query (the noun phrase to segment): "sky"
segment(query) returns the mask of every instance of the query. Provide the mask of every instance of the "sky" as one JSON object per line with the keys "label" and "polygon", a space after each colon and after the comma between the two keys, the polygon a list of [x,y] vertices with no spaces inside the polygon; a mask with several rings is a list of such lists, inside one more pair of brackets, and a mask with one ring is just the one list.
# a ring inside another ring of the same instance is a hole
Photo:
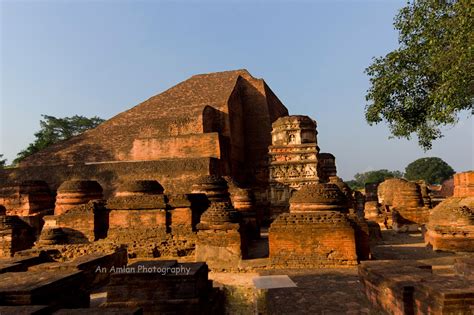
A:
{"label": "sky", "polygon": [[442,158],[458,172],[474,169],[474,149],[473,144],[474,122],[470,114],[463,112],[456,126],[443,129],[445,137],[434,142],[432,151],[425,152],[418,146],[416,139],[389,139],[390,134],[385,124],[369,126],[364,119],[365,97],[370,82],[364,71],[374,57],[384,55],[397,47],[397,34],[392,25],[394,17],[405,1],[188,1],[59,1],[16,1],[0,0],[0,152],[11,162],[20,151],[33,141],[42,114],[63,117],[75,115],[96,116],[108,119],[196,74],[246,68],[254,77],[263,78],[292,114],[309,115],[318,122],[318,143],[322,151],[335,154],[339,176],[346,180],[352,179],[355,173],[379,169],[404,170],[407,164],[421,157],[434,156]]}

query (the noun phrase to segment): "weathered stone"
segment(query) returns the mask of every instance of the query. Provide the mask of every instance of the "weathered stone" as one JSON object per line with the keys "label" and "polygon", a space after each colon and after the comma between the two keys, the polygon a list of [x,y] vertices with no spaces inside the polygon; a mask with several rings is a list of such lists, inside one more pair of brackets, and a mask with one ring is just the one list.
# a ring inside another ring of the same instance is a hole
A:
{"label": "weathered stone", "polygon": [[241,219],[241,224],[247,235],[252,239],[258,239],[260,236],[260,227],[262,218],[262,214],[257,214],[257,210],[255,206],[255,199],[253,193],[251,189],[235,188],[231,193],[231,197],[233,206],[236,211],[239,212]]}
{"label": "weathered stone", "polygon": [[458,173],[454,175],[454,188],[453,197],[470,197],[474,196],[474,171],[470,171],[468,172]]}
{"label": "weathered stone", "polygon": [[359,267],[359,276],[365,292],[370,301],[390,314],[470,314],[470,307],[474,302],[474,286],[473,282],[457,275],[439,275],[432,273],[432,265],[409,260],[401,261],[387,261],[365,262]]}
{"label": "weathered stone", "polygon": [[55,209],[54,211],[55,215],[59,215],[65,213],[70,209],[76,206],[87,203],[92,200],[102,199],[102,188],[99,183],[95,181],[83,180],[70,180],[62,183],[59,187],[57,193]]}
{"label": "weathered stone", "polygon": [[36,265],[34,268],[30,268],[31,270],[60,271],[82,271],[84,276],[83,283],[83,287],[88,291],[99,288],[107,284],[110,278],[110,270],[119,270],[127,265],[127,250],[123,247],[112,252],[96,253],[88,254],[78,257],[71,261],[63,262],[52,262],[54,263]]}
{"label": "weathered stone", "polygon": [[172,313],[181,314],[205,314],[210,312],[209,300],[211,287],[208,278],[208,269],[206,263],[178,263],[174,261],[139,261],[127,266],[124,271],[111,273],[110,281],[107,287],[107,301],[105,305],[106,309],[112,307],[142,307],[145,313],[156,314]]}
{"label": "weathered stone", "polygon": [[282,117],[273,123],[272,128],[272,145],[268,147],[270,158],[269,172],[270,190],[271,217],[274,217],[280,213],[287,211],[289,204],[289,199],[292,190],[300,189],[304,184],[318,182],[318,158],[319,148],[317,144],[317,139],[316,122],[307,116],[296,115],[292,116]]}
{"label": "weathered stone", "polygon": [[391,178],[386,180],[378,185],[378,201],[384,206],[388,206],[392,208],[398,208],[403,207],[412,208],[423,207],[423,201],[419,185],[413,182],[398,178]]}
{"label": "weathered stone", "polygon": [[368,220],[367,219],[367,223],[369,230],[369,236],[370,242],[375,243],[377,243],[382,240],[382,235],[380,225],[376,222]]}
{"label": "weathered stone", "polygon": [[121,307],[115,307],[117,308],[109,307],[88,308],[68,309],[61,309],[54,313],[56,315],[80,315],[84,314],[93,315],[142,315],[143,313],[142,308],[134,307],[127,307],[123,306]]}
{"label": "weathered stone", "polygon": [[425,238],[425,242],[433,247],[434,250],[442,250],[458,252],[470,252],[474,251],[474,197],[467,197],[463,198],[457,197],[451,197],[442,202],[433,209],[430,215],[429,221],[426,227]]}
{"label": "weathered stone", "polygon": [[60,308],[66,308],[89,307],[89,294],[83,289],[84,273],[81,271],[61,271],[57,270],[48,272],[43,270],[41,271],[17,272],[0,274],[0,305],[47,305],[56,310]]}
{"label": "weathered stone", "polygon": [[364,213],[364,217],[368,220],[378,223],[381,227],[388,227],[388,215],[383,211],[378,199],[378,189],[379,183],[365,183],[365,198]]}
{"label": "weathered stone", "polygon": [[44,305],[23,305],[21,306],[0,306],[0,314],[5,315],[47,315],[51,314],[52,310],[50,306]]}
{"label": "weathered stone", "polygon": [[361,192],[356,190],[353,192],[353,196],[355,204],[356,211],[357,215],[364,219],[365,216],[365,201],[366,203],[365,195]]}
{"label": "weathered stone", "polygon": [[142,196],[130,196],[114,197],[107,200],[107,208],[113,210],[141,210],[162,209],[166,209],[166,200],[164,195],[144,195]]}
{"label": "weathered stone", "polygon": [[[357,251],[363,256],[368,256],[368,226],[364,223],[365,229],[356,217],[351,219],[347,215],[347,200],[343,192],[335,184],[308,184],[293,194],[290,200],[290,213],[283,213],[272,223],[269,232],[270,258],[273,266],[292,268],[349,265],[357,264]],[[369,257],[359,257],[364,260]]]}
{"label": "weathered stone", "polygon": [[209,207],[209,201],[204,194],[176,194],[172,195],[167,195],[171,224],[170,222],[171,232],[175,235],[182,235],[189,239],[189,234],[194,232],[203,212]]}
{"label": "weathered stone", "polygon": [[58,215],[44,217],[45,224],[41,234],[39,244],[48,245],[55,244],[78,243],[86,243],[95,241],[106,237],[109,226],[109,218],[108,211],[105,207],[104,201],[98,200],[93,200],[86,203],[74,207],[70,207],[68,211]]}
{"label": "weathered stone", "polygon": [[304,187],[305,188],[294,193],[290,200],[290,212],[323,211],[333,211],[348,212],[347,205],[347,200],[343,192],[334,184],[311,184]]}
{"label": "weathered stone", "polygon": [[272,124],[272,146],[269,147],[270,161],[270,183],[282,183],[296,189],[309,182],[314,182],[318,180],[317,167],[317,155],[319,151],[317,144],[317,139],[316,122],[307,116],[289,116],[280,118]]}
{"label": "weathered stone", "polygon": [[334,155],[330,153],[319,153],[318,156],[318,162],[320,174],[320,180],[323,182],[327,182],[329,181],[329,177],[336,176],[337,176],[337,172]]}
{"label": "weathered stone", "polygon": [[26,216],[50,210],[54,208],[54,198],[46,182],[42,181],[38,181],[28,180],[29,181],[24,181],[17,184],[11,184],[6,186],[0,187],[0,205],[5,207],[7,215],[13,215]]}
{"label": "weathered stone", "polygon": [[4,215],[0,217],[0,257],[8,257],[13,256],[16,252],[27,249],[32,247],[35,240],[35,232],[33,228],[24,222],[21,218],[17,216]]}
{"label": "weathered stone", "polygon": [[354,230],[345,215],[336,211],[320,211],[318,212],[284,213],[278,216],[271,226],[269,232],[270,259],[273,267],[296,268],[306,268],[340,266],[357,264],[357,260]]}
{"label": "weathered stone", "polygon": [[381,183],[378,187],[378,199],[384,211],[392,216],[393,228],[399,231],[409,231],[416,230],[419,226],[428,222],[429,213],[429,209],[424,202],[420,187],[417,183],[398,178],[390,178]]}
{"label": "weathered stone", "polygon": [[27,178],[34,174],[40,179],[48,181],[52,189],[56,189],[61,182],[81,176],[99,181],[105,189],[104,197],[109,198],[119,182],[136,179],[159,180],[169,193],[189,193],[192,185],[199,176],[220,174],[230,176],[251,186],[266,186],[268,182],[267,149],[271,142],[271,125],[277,118],[288,115],[288,110],[263,80],[252,76],[246,69],[195,75],[160,94],[152,97],[138,105],[113,117],[94,129],[65,141],[56,144],[23,160],[18,168],[4,171],[7,178]]}
{"label": "weathered stone", "polygon": [[419,185],[422,198],[423,202],[423,206],[428,208],[432,208],[431,198],[429,194],[429,190],[428,186],[424,180],[421,180],[417,181],[418,186]]}
{"label": "weathered stone", "polygon": [[474,257],[459,257],[461,258],[456,258],[453,266],[455,273],[469,280],[474,280]]}
{"label": "weathered stone", "polygon": [[38,244],[45,245],[50,245],[65,244],[69,243],[67,234],[64,232],[62,228],[57,228],[47,227],[42,231]]}
{"label": "weathered stone", "polygon": [[164,193],[164,189],[158,181],[152,180],[134,180],[132,181],[127,181],[120,185],[115,194],[116,197],[143,196],[141,195],[161,195]]}
{"label": "weathered stone", "polygon": [[23,255],[27,250],[23,251],[17,252],[13,258],[8,258],[0,259],[0,273],[13,272],[22,272],[26,271],[33,266],[53,261],[51,258],[46,252],[42,251],[38,253],[34,253],[23,256]]}
{"label": "weathered stone", "polygon": [[193,185],[192,189],[192,193],[201,193],[206,195],[210,202],[230,202],[230,195],[228,191],[228,187],[227,183],[223,177],[217,176],[204,176],[199,178],[197,182]]}
{"label": "weathered stone", "polygon": [[452,197],[454,193],[454,180],[455,179],[451,178],[442,182],[441,185],[429,185],[428,187],[430,195],[431,203],[431,207],[433,208],[441,202],[447,198]]}
{"label": "weathered stone", "polygon": [[236,213],[230,203],[222,202],[212,202],[209,208],[205,211],[201,217],[201,222],[197,225],[198,232],[196,246],[196,261],[205,261],[209,265],[211,269],[234,269],[238,266],[241,259],[246,257],[248,248],[247,241],[243,230],[237,221]]}
{"label": "weathered stone", "polygon": [[231,204],[226,202],[212,202],[210,206],[202,215],[200,221],[200,227],[205,225],[209,226],[218,225],[223,225],[229,223],[235,222],[235,217],[234,210]]}
{"label": "weathered stone", "polygon": [[474,251],[474,197],[471,193],[471,179],[474,180],[473,176],[474,172],[470,172],[455,174],[454,179],[455,187],[454,185],[455,196],[447,198],[436,206],[431,212],[425,233],[425,243],[431,245],[434,250],[439,250],[459,252],[470,252]]}
{"label": "weathered stone", "polygon": [[329,183],[334,184],[342,191],[345,196],[347,201],[347,205],[346,206],[349,211],[351,211],[355,212],[356,208],[355,201],[353,197],[353,193],[350,187],[344,182],[343,182],[341,178],[336,176],[330,176],[329,179]]}

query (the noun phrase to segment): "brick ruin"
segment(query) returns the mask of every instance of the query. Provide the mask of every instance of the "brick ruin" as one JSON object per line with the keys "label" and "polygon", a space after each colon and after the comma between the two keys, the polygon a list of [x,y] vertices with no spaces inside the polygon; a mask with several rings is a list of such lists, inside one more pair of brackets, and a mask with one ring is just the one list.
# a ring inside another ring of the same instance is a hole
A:
{"label": "brick ruin", "polygon": [[[472,283],[465,274],[470,272],[471,259],[449,261],[461,271],[444,284],[431,270],[435,263],[389,261],[365,262],[374,258],[372,248],[382,241],[382,230],[416,233],[423,231],[426,244],[436,251],[473,252],[474,172],[455,174],[453,195],[436,205],[431,188],[422,182],[411,182],[401,179],[388,179],[382,183],[366,184],[365,193],[351,190],[337,174],[334,154],[320,152],[317,139],[316,121],[306,116],[289,116],[287,110],[262,79],[256,79],[244,70],[195,76],[115,117],[79,136],[52,146],[28,158],[16,169],[0,170],[0,314],[20,312],[113,314],[170,313],[223,313],[222,303],[237,297],[232,293],[223,298],[209,279],[209,273],[277,272],[281,270],[308,270],[359,266],[359,275],[369,301],[395,314],[432,309],[444,315],[450,310],[464,312],[471,303]],[[159,268],[190,268],[188,273],[165,274],[141,272],[111,272],[111,268],[148,269]],[[107,292],[107,299],[99,307],[91,305],[90,296],[97,287]],[[259,298],[251,291],[242,293],[256,308]]]}
{"label": "brick ruin", "polygon": [[288,110],[271,90],[264,80],[255,78],[246,69],[196,75],[124,112],[113,117],[96,128],[71,139],[53,145],[25,159],[16,169],[4,170],[1,178],[8,182],[34,179],[46,181],[54,192],[64,182],[70,180],[95,180],[101,184],[106,198],[114,195],[116,189],[124,182],[132,180],[158,180],[169,193],[188,194],[196,180],[205,175],[229,176],[246,187],[254,189],[257,202],[264,204],[268,182],[267,153],[272,141],[272,123],[281,117],[288,116]]}
{"label": "brick ruin", "polygon": [[428,207],[426,195],[423,191],[423,183],[419,183],[421,190],[412,183],[404,182],[397,180],[397,184],[388,193],[383,189],[391,189],[383,184],[381,193],[385,199],[381,200],[381,204],[403,206],[407,206],[403,214],[414,221],[425,222],[422,226],[425,244],[435,251],[443,254],[436,258],[417,260],[413,259],[372,261],[364,261],[359,267],[359,277],[367,298],[374,306],[389,314],[471,314],[474,309],[474,260],[471,254],[474,250],[474,191],[473,187],[474,180],[473,171],[462,173],[454,174],[454,187],[455,195],[442,201],[432,209],[428,210],[428,221],[424,213],[420,218],[419,213],[421,207]]}
{"label": "brick ruin", "polygon": [[427,222],[430,210],[429,206],[429,201],[425,201],[428,196],[423,197],[421,190],[420,185],[414,182],[410,182],[404,179],[394,178],[383,181],[378,187],[378,200],[384,210],[384,212],[392,215],[392,227],[397,230],[418,230],[419,226]]}
{"label": "brick ruin", "polygon": [[373,304],[389,314],[472,314],[474,299],[473,293],[474,288],[472,268],[474,267],[472,258],[451,259],[447,262],[435,259],[421,262],[412,260],[378,261],[363,262],[359,269],[359,276],[367,297]]}
{"label": "brick ruin", "polygon": [[307,184],[298,191],[294,193],[290,200],[290,212],[281,214],[271,224],[269,232],[270,260],[274,266],[295,267],[313,267],[347,265],[356,265],[358,260],[368,259],[368,229],[367,225],[355,228],[357,224],[364,225],[364,220],[352,220],[355,218],[349,216],[348,201],[345,195],[335,184]]}
{"label": "brick ruin", "polygon": [[365,218],[379,224],[381,228],[388,228],[400,231],[416,231],[428,222],[429,215],[433,205],[431,196],[431,192],[428,187],[423,181],[413,182],[398,178],[390,178],[380,183],[367,183],[365,186],[365,197],[364,214]]}
{"label": "brick ruin", "polygon": [[436,206],[431,212],[425,233],[425,242],[430,245],[435,250],[440,250],[458,252],[474,252],[474,171],[469,172],[454,174],[454,196],[446,199]]}
{"label": "brick ruin", "polygon": [[329,153],[319,153],[320,150],[317,141],[316,121],[307,116],[296,115],[292,116],[281,117],[272,124],[272,145],[268,147],[269,153],[269,176],[270,186],[269,190],[270,198],[270,216],[273,218],[280,213],[288,211],[290,197],[293,191],[297,190],[307,184],[317,182],[328,182],[331,176],[336,176],[335,157]]}
{"label": "brick ruin", "polygon": [[97,181],[85,180],[72,180],[63,182],[59,187],[57,191],[55,210],[54,215],[60,215],[64,213],[78,205],[84,204],[91,200],[102,199],[103,193],[102,195],[103,189]]}
{"label": "brick ruin", "polygon": [[387,217],[382,211],[381,205],[378,200],[378,189],[379,183],[365,183],[365,195],[364,214],[366,219],[374,221],[378,223],[382,226],[387,224]]}

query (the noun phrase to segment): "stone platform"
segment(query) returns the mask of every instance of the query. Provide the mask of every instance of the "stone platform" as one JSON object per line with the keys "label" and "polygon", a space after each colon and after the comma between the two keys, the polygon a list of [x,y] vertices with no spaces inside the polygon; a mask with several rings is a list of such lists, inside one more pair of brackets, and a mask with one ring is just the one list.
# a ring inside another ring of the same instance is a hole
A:
{"label": "stone platform", "polygon": [[367,297],[373,304],[378,306],[390,314],[471,314],[471,308],[474,304],[474,281],[458,274],[449,272],[449,265],[439,268],[435,261],[406,261],[383,261],[363,262],[359,269],[359,276]]}
{"label": "stone platform", "polygon": [[89,294],[83,290],[84,274],[82,271],[61,271],[57,270],[53,272],[39,271],[5,273],[0,275],[0,305],[6,306],[23,305],[47,305],[57,309],[62,308],[89,307]]}
{"label": "stone platform", "polygon": [[107,301],[104,306],[108,308],[135,307],[141,307],[145,313],[188,314],[205,314],[211,312],[209,303],[211,288],[211,283],[208,279],[208,269],[206,263],[181,263],[171,260],[169,261],[141,261],[130,264],[126,269],[111,274],[111,278],[107,288]]}

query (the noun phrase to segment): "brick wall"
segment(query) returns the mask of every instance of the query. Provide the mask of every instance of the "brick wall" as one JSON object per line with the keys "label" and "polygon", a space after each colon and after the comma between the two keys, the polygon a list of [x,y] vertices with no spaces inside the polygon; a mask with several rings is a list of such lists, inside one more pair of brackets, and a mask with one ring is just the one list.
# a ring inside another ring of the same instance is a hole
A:
{"label": "brick wall", "polygon": [[332,222],[321,217],[319,213],[286,213],[280,215],[272,224],[269,231],[269,238],[270,258],[272,263],[277,267],[305,267],[336,266],[353,265],[357,264],[357,260],[355,236],[354,230],[349,221],[342,217]]}
{"label": "brick wall", "polygon": [[98,181],[104,189],[104,197],[108,198],[112,196],[114,191],[122,182],[132,180],[158,180],[165,189],[165,193],[189,193],[194,180],[203,175],[219,174],[219,163],[218,159],[210,158],[198,158],[194,159],[175,159],[155,161],[106,163],[75,165],[62,165],[35,167],[26,167],[4,170],[0,170],[6,179],[2,184],[30,179],[43,180],[47,182],[51,190],[55,191],[63,181],[74,179],[85,179]]}
{"label": "brick wall", "polygon": [[454,174],[454,192],[453,196],[456,197],[465,197],[474,196],[474,171],[471,171],[467,172]]}
{"label": "brick wall", "polygon": [[134,140],[132,149],[130,153],[130,159],[135,161],[154,160],[166,159],[185,158],[209,158],[207,157],[220,158],[221,153],[220,150],[219,134],[215,132],[211,133],[195,134],[172,137],[137,139]]}

